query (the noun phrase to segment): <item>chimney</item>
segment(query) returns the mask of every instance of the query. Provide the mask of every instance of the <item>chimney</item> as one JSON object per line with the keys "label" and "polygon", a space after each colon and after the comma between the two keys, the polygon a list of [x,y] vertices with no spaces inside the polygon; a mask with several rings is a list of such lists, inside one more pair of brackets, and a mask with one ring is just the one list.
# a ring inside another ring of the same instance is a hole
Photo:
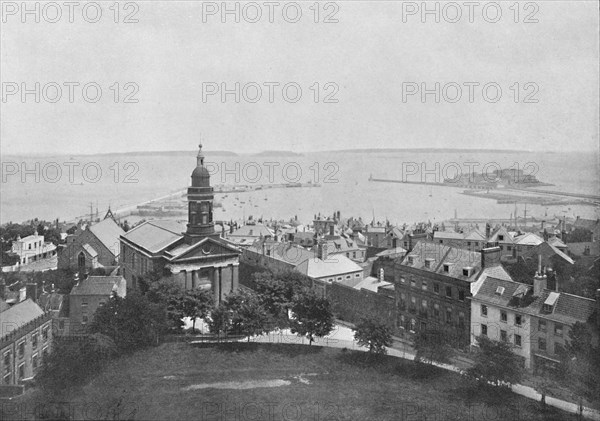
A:
{"label": "chimney", "polygon": [[38,288],[37,283],[33,282],[30,282],[26,284],[26,292],[27,298],[29,298],[36,302],[38,301]]}
{"label": "chimney", "polygon": [[328,248],[327,243],[319,242],[317,246],[317,258],[321,260],[326,260],[328,257]]}
{"label": "chimney", "polygon": [[482,269],[494,266],[500,264],[501,250],[499,246],[493,246],[491,247],[486,247],[481,250],[481,265]]}
{"label": "chimney", "polygon": [[334,225],[332,225],[334,224],[330,225],[329,235],[332,236],[334,235]]}
{"label": "chimney", "polygon": [[488,241],[491,236],[491,227],[489,223],[486,223],[486,238]]}
{"label": "chimney", "polygon": [[542,273],[541,260],[541,255],[538,255],[538,269],[535,274],[533,283],[534,287],[534,294],[532,295],[539,297],[544,290],[547,289],[547,277],[545,273]]}

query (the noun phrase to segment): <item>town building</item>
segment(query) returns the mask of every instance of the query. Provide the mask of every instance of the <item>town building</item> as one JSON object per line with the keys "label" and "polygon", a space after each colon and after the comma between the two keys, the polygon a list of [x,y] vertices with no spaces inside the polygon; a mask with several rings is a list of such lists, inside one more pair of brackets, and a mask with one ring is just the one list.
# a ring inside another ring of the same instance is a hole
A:
{"label": "town building", "polygon": [[126,282],[124,278],[120,276],[89,276],[76,284],[71,291],[69,295],[69,313],[68,334],[73,335],[85,333],[87,326],[93,321],[94,315],[97,309],[104,304],[113,296],[117,296],[123,298],[126,296]]}
{"label": "town building", "polygon": [[46,313],[34,302],[30,298],[26,300],[0,312],[0,359],[0,373],[3,385],[17,385],[35,376],[39,369],[43,360],[51,351],[52,343],[52,321],[50,313]]}
{"label": "town building", "polygon": [[539,369],[554,368],[558,365],[572,326],[576,323],[596,323],[600,326],[600,317],[594,320],[594,315],[600,315],[600,296],[595,300],[561,292],[549,290],[547,286],[548,276],[542,271],[541,262],[532,285],[488,277],[472,296],[471,319],[472,323],[471,336],[472,345],[476,347],[476,336],[483,335],[495,340],[508,342],[513,345],[512,349],[520,358],[523,367],[530,369]]}
{"label": "town building", "polygon": [[248,247],[261,238],[274,238],[275,234],[272,230],[262,223],[257,223],[254,222],[243,225],[227,235],[227,240],[239,247]]}
{"label": "town building", "polygon": [[375,273],[383,280],[394,283],[397,309],[397,319],[395,324],[403,335],[411,335],[420,330],[431,329],[443,329],[451,332],[456,341],[455,346],[463,349],[469,345],[471,311],[470,302],[472,288],[492,273],[510,279],[510,277],[499,264],[500,252],[499,247],[488,247],[479,252],[456,248],[437,243],[421,241],[402,259],[378,259],[374,266]]}
{"label": "town building", "polygon": [[433,234],[433,242],[453,247],[466,249],[472,251],[481,251],[485,246],[488,241],[484,233],[475,228],[464,233],[445,231],[435,231]]}
{"label": "town building", "polygon": [[58,259],[58,269],[69,269],[82,272],[101,267],[113,267],[118,264],[120,252],[120,236],[126,233],[121,228],[111,217],[108,217],[95,224],[87,226],[85,230],[79,230],[74,234],[68,235],[66,239],[66,244],[59,254]]}
{"label": "town building", "polygon": [[328,256],[328,248],[320,243],[315,251],[306,249],[291,242],[278,242],[266,240],[258,241],[252,246],[244,250],[242,256],[243,262],[255,267],[263,267],[275,272],[280,271],[296,270],[317,282],[313,286],[318,289],[324,294],[326,285],[332,283],[352,280],[358,282],[363,279],[364,273],[363,268],[342,254]]}
{"label": "town building", "polygon": [[27,265],[43,259],[46,259],[57,255],[56,245],[51,242],[45,242],[44,235],[38,235],[37,230],[34,234],[23,238],[18,237],[12,244],[11,252],[9,253],[19,258],[18,265]]}
{"label": "town building", "polygon": [[182,221],[172,220],[158,220],[148,221],[132,229],[120,237],[121,244],[120,265],[128,287],[135,289],[140,288],[144,278],[152,272],[157,272],[167,275],[185,289],[203,288],[212,290],[215,303],[220,303],[229,293],[237,290],[240,252],[232,243],[220,237],[219,233],[215,232],[213,216],[214,191],[210,184],[210,174],[204,163],[204,156],[200,145],[196,166],[191,175],[191,185],[188,189],[188,219],[185,227]]}

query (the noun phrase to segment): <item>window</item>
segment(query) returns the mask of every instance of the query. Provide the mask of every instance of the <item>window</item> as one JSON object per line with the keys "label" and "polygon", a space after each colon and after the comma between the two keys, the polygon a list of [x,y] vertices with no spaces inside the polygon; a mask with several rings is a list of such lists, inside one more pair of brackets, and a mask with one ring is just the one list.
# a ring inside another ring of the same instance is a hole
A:
{"label": "window", "polygon": [[337,277],[338,282],[339,281],[343,280],[342,279],[341,275],[340,277]]}
{"label": "window", "polygon": [[10,372],[11,370],[12,365],[11,364],[11,355],[10,351],[6,352],[5,351],[3,358],[4,369],[4,373],[2,374],[6,374]]}
{"label": "window", "polygon": [[452,296],[452,288],[450,286],[446,286],[446,297],[447,297],[451,298]]}
{"label": "window", "polygon": [[81,310],[83,311],[87,311],[88,303],[86,302],[82,302],[81,305]]}
{"label": "window", "polygon": [[410,282],[410,286],[413,287],[417,286],[416,285],[416,284],[415,280],[411,280]]}
{"label": "window", "polygon": [[427,283],[426,281],[422,281],[421,288],[426,291],[428,288]]}
{"label": "window", "polygon": [[64,329],[65,325],[65,324],[64,320],[60,320],[59,323],[59,329],[62,330]]}
{"label": "window", "polygon": [[44,326],[42,330],[42,334],[43,342],[47,342],[48,338],[49,327],[48,326]]}
{"label": "window", "polygon": [[515,325],[520,326],[522,325],[522,316],[518,314],[515,314]]}
{"label": "window", "polygon": [[498,238],[499,241],[503,241],[504,240],[504,236],[503,235],[499,235]]}
{"label": "window", "polygon": [[465,316],[464,312],[459,312],[459,323],[458,321],[459,328],[463,329],[465,326]]}
{"label": "window", "polygon": [[547,347],[546,340],[543,338],[539,338],[538,341],[538,349],[544,351],[546,351]]}
{"label": "window", "polygon": [[414,263],[414,259],[413,256],[409,256],[408,258],[408,262],[409,264],[413,264]]}
{"label": "window", "polygon": [[504,294],[505,288],[501,286],[500,286],[498,286],[495,292],[495,294],[502,296],[503,292]]}
{"label": "window", "polygon": [[487,317],[488,311],[488,309],[486,305],[481,305],[481,316],[486,317]]}
{"label": "window", "polygon": [[25,370],[24,363],[21,363],[18,368],[18,380],[22,380],[25,376]]}
{"label": "window", "polygon": [[512,251],[512,246],[507,246],[507,251]]}
{"label": "window", "polygon": [[502,341],[505,342],[507,341],[507,332],[505,330],[501,330],[500,332],[500,336]]}
{"label": "window", "polygon": [[6,385],[10,385],[11,381],[11,377],[12,377],[10,373],[4,376],[4,384]]}
{"label": "window", "polygon": [[356,258],[356,252],[353,252],[353,258]]}
{"label": "window", "polygon": [[346,275],[346,279],[351,279],[351,275]]}
{"label": "window", "polygon": [[443,267],[443,271],[447,273],[449,272],[450,265],[448,264],[444,264]]}
{"label": "window", "polygon": [[501,311],[500,316],[501,323],[502,322],[507,323],[507,313],[505,311]]}
{"label": "window", "polygon": [[439,318],[440,314],[439,308],[439,304],[435,303],[434,306],[434,316],[437,318]]}
{"label": "window", "polygon": [[428,259],[430,258],[426,259],[425,260],[425,268],[426,268],[430,269],[432,265],[432,260],[434,259]]}
{"label": "window", "polygon": [[355,278],[360,278],[360,273],[356,273],[355,276]]}
{"label": "window", "polygon": [[520,347],[522,346],[522,339],[520,335],[516,334],[515,335],[515,346]]}
{"label": "window", "polygon": [[554,335],[557,336],[562,336],[563,334],[563,327],[561,324],[555,323],[554,330]]}
{"label": "window", "polygon": [[45,359],[47,357],[48,353],[48,347],[44,347],[42,351],[42,357]]}
{"label": "window", "polygon": [[25,347],[25,341],[23,341],[18,344],[18,354],[19,358],[23,358],[24,357]]}
{"label": "window", "polygon": [[564,355],[565,350],[563,345],[561,343],[557,342],[554,345],[554,354],[558,355],[559,356]]}
{"label": "window", "polygon": [[31,339],[32,337],[32,346],[35,350],[37,348],[38,342],[38,335],[37,333],[33,333]]}
{"label": "window", "polygon": [[546,321],[542,320],[539,320],[538,323],[538,331],[542,332],[546,332],[547,330]]}
{"label": "window", "polygon": [[412,296],[411,297],[411,307],[414,307],[412,308],[416,307],[416,297]]}
{"label": "window", "polygon": [[446,322],[447,324],[451,324],[452,322],[452,310],[449,306],[446,311]]}
{"label": "window", "polygon": [[414,332],[416,329],[416,321],[415,319],[411,319],[410,324],[410,330]]}
{"label": "window", "polygon": [[402,277],[401,279],[400,277],[400,281],[403,285],[404,284],[406,283],[406,279]]}
{"label": "window", "polygon": [[467,276],[468,278],[469,274],[469,269],[465,268],[463,268],[463,276]]}
{"label": "window", "polygon": [[483,324],[481,324],[481,335],[486,336],[487,336],[487,325]]}
{"label": "window", "polygon": [[405,324],[406,322],[405,317],[404,315],[400,315],[400,328],[404,329],[405,328]]}
{"label": "window", "polygon": [[438,283],[434,283],[434,292],[439,294],[440,288]]}
{"label": "window", "polygon": [[428,303],[427,305],[427,300],[422,300],[421,305],[423,311],[427,311]]}
{"label": "window", "polygon": [[459,301],[464,301],[465,299],[465,291],[460,289],[459,289],[458,293],[458,297]]}
{"label": "window", "polygon": [[38,355],[36,354],[35,353],[32,357],[32,367],[34,374],[37,370],[38,366]]}
{"label": "window", "polygon": [[86,315],[82,315],[81,323],[83,324],[87,324],[88,322],[88,316]]}

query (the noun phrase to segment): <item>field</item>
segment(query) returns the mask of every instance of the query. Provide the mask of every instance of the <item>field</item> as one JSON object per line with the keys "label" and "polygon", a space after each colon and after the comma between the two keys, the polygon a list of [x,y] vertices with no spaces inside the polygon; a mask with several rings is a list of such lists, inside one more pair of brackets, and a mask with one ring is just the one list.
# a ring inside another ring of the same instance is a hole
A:
{"label": "field", "polygon": [[[84,387],[51,399],[36,391],[31,391],[13,403],[14,408],[4,407],[4,419],[32,418],[36,410],[45,409],[46,417],[54,418],[59,410],[68,411],[71,418],[81,419],[234,420],[304,420],[308,421],[327,420],[511,420],[567,420],[576,418],[557,410],[541,411],[538,403],[510,393],[485,393],[479,389],[466,387],[457,374],[431,367],[419,367],[413,362],[391,357],[368,359],[366,353],[336,349],[284,344],[235,343],[197,346],[185,343],[167,343],[111,362],[101,375]],[[20,405],[20,413],[10,417],[7,411],[15,410]]]}

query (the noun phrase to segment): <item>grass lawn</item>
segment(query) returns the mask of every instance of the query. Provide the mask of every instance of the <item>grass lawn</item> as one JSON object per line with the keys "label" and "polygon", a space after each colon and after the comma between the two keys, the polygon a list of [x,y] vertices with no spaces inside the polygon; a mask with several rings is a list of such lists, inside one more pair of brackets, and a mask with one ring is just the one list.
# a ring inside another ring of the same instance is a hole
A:
{"label": "grass lawn", "polygon": [[67,402],[71,415],[78,419],[92,419],[227,420],[304,420],[308,421],[327,420],[474,420],[575,420],[576,417],[554,409],[542,413],[538,403],[508,392],[486,393],[479,388],[467,388],[456,373],[430,367],[425,370],[410,361],[389,357],[366,361],[366,353],[337,349],[285,344],[236,343],[196,346],[185,343],[168,343],[111,362],[101,375],[85,386],[60,397],[49,398],[38,391],[31,391],[13,403],[30,409],[43,401],[48,407],[61,405],[53,402]]}

